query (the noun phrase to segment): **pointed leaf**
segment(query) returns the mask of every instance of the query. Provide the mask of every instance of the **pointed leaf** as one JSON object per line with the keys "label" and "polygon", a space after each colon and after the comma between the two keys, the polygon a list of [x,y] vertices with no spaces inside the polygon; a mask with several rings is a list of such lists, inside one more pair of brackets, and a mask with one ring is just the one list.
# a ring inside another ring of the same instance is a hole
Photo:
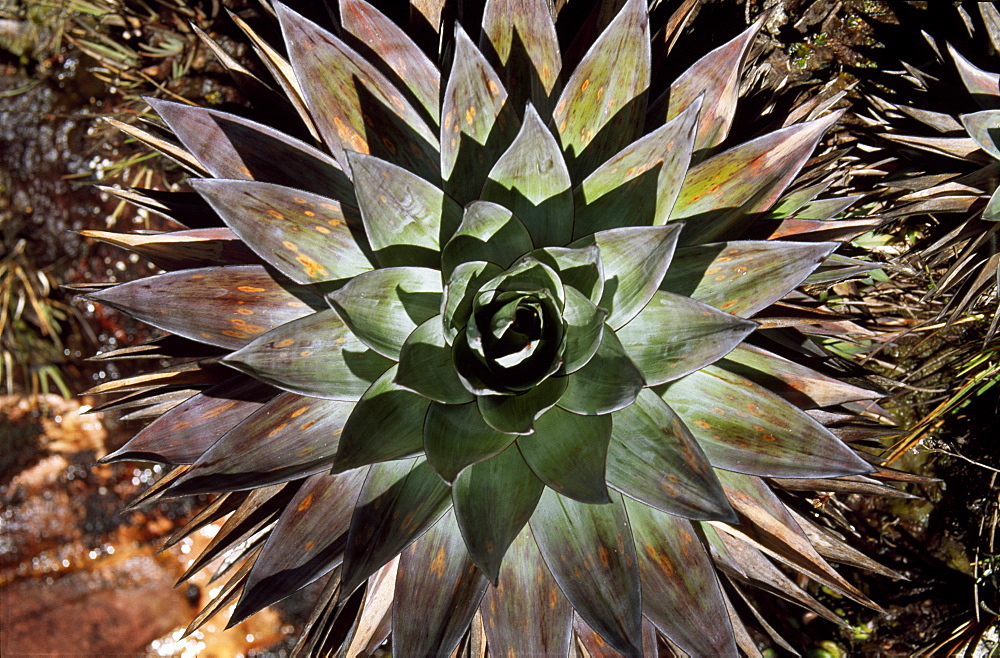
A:
{"label": "pointed leaf", "polygon": [[478,408],[487,424],[498,431],[513,434],[530,434],[533,430],[534,421],[543,413],[554,406],[566,390],[568,382],[566,377],[549,377],[523,394],[511,395],[482,395],[477,398]]}
{"label": "pointed leaf", "polygon": [[420,324],[439,313],[442,289],[440,271],[416,267],[380,268],[357,276],[340,289],[327,295],[327,299],[353,333],[376,352],[394,360],[398,360],[401,347],[408,336]]}
{"label": "pointed leaf", "polygon": [[512,101],[518,109],[530,101],[545,113],[551,108],[549,101],[559,77],[562,64],[558,38],[548,0],[488,0],[484,9],[480,48],[493,62],[497,71],[501,72],[505,85],[513,93]]}
{"label": "pointed leaf", "polygon": [[223,265],[254,264],[262,262],[229,228],[219,227],[157,233],[118,233],[95,230],[78,231],[81,236],[91,238],[129,250],[167,270],[172,270]]}
{"label": "pointed leaf", "polygon": [[367,473],[367,469],[359,469],[336,475],[321,473],[310,476],[282,512],[253,566],[233,616],[243,618],[293,593],[334,568],[341,562],[354,507]]}
{"label": "pointed leaf", "polygon": [[612,415],[614,423],[607,459],[607,480],[610,485],[628,496],[670,514],[693,519],[733,519],[733,512],[724,495],[717,476],[694,437],[668,405],[650,390],[642,390],[635,403]]}
{"label": "pointed leaf", "polygon": [[546,488],[530,521],[531,529],[544,560],[559,586],[580,616],[614,648],[628,655],[641,655],[641,612],[639,570],[630,527],[621,496],[613,493],[610,505],[595,505],[577,502]]}
{"label": "pointed leaf", "polygon": [[301,81],[307,81],[302,90],[306,104],[322,137],[339,163],[346,167],[345,151],[351,151],[383,157],[429,179],[437,175],[437,150],[439,146],[435,135],[411,105],[387,78],[361,56],[335,36],[281,4],[276,2],[276,9],[295,76]]}
{"label": "pointed leaf", "polygon": [[521,129],[514,141],[496,163],[483,190],[482,199],[504,205],[522,220],[536,246],[563,246],[570,240],[572,233],[573,206],[570,177],[557,143],[533,107],[528,105]]}
{"label": "pointed leaf", "polygon": [[265,261],[296,282],[306,284],[352,277],[371,269],[371,265],[349,229],[339,203],[329,198],[287,187],[253,181],[241,181],[202,179],[189,182],[204,197],[230,227]]}
{"label": "pointed leaf", "polygon": [[462,264],[474,261],[484,261],[493,263],[503,269],[510,267],[517,259],[532,250],[531,238],[523,223],[509,210],[499,205],[485,201],[475,201],[467,206],[461,224],[443,249],[441,257],[442,269],[446,277],[450,277],[453,271]]}
{"label": "pointed leaf", "polygon": [[971,137],[988,153],[994,158],[1000,159],[1000,119],[1000,110],[987,110],[969,114],[965,114],[960,116],[963,125]]}
{"label": "pointed leaf", "polygon": [[339,437],[355,403],[305,397],[291,393],[283,393],[266,404],[240,424],[234,427],[199,458],[187,473],[172,489],[174,495],[191,495],[218,491],[254,488],[287,481],[317,473],[330,467],[337,452]]}
{"label": "pointed leaf", "polygon": [[567,325],[563,358],[563,372],[571,374],[586,366],[598,351],[602,342],[607,314],[605,310],[596,306],[574,287],[566,286],[566,307],[564,313],[564,319]]}
{"label": "pointed leaf", "polygon": [[368,239],[382,267],[412,266],[439,267],[440,245],[449,238],[461,221],[462,210],[457,203],[432,184],[402,168],[378,158],[351,152],[347,156],[353,175],[358,202]]}
{"label": "pointed leaf", "polygon": [[602,231],[579,241],[573,245],[594,244],[599,246],[605,281],[604,292],[599,306],[611,311],[607,323],[615,330],[624,325],[642,310],[653,296],[667,272],[672,260],[680,229],[677,225],[658,227],[629,227]]}
{"label": "pointed leaf", "polygon": [[335,311],[328,309],[285,324],[263,335],[225,358],[224,363],[253,377],[288,391],[310,396],[342,400],[356,400],[392,365],[392,361],[371,350],[355,336],[340,319]]}
{"label": "pointed leaf", "polygon": [[424,450],[428,462],[442,478],[451,484],[463,469],[470,465],[493,457],[501,452],[514,441],[516,435],[501,433],[486,425],[474,401],[466,404],[452,405],[432,403],[428,409],[423,428]]}
{"label": "pointed leaf", "polygon": [[[401,555],[397,575],[395,595],[397,604],[393,606],[392,634],[394,653],[416,656],[449,655],[454,651],[465,634],[488,584],[487,580],[476,567],[465,548],[454,514],[447,513],[418,540],[409,546]],[[410,610],[399,605],[403,601],[421,614],[412,614]]]}
{"label": "pointed leaf", "polygon": [[400,386],[412,390],[429,399],[446,404],[461,404],[473,401],[473,395],[467,391],[459,379],[454,366],[451,347],[445,343],[441,316],[434,316],[416,328],[405,341],[401,350],[396,383]]}
{"label": "pointed leaf", "polygon": [[1000,188],[994,191],[981,216],[985,221],[1000,221]]}
{"label": "pointed leaf", "polygon": [[605,469],[612,428],[611,414],[600,416],[586,416],[570,413],[555,406],[538,418],[532,435],[518,439],[517,444],[525,461],[539,479],[563,495],[585,503],[610,503],[605,477]]}
{"label": "pointed leaf", "polygon": [[507,649],[517,656],[567,655],[570,648],[573,609],[559,588],[542,559],[530,529],[526,526],[511,544],[501,568],[497,586],[488,588],[481,607],[489,646]]}
{"label": "pointed leaf", "polygon": [[452,489],[453,503],[459,526],[472,558],[490,581],[496,583],[508,548],[522,530],[535,509],[544,487],[528,467],[517,449],[511,446],[495,457],[472,465],[460,473]]}
{"label": "pointed leaf", "polygon": [[[579,158],[611,119],[621,112],[629,113],[634,100],[648,89],[650,82],[650,40],[647,4],[642,0],[627,0],[622,9],[587,52],[568,80],[553,114],[553,119],[558,129],[562,148],[575,159]],[[636,114],[616,131],[616,144],[629,143],[635,136],[635,130],[641,127],[646,107],[631,109]],[[603,153],[594,164],[602,163],[611,153]]]}
{"label": "pointed leaf", "polygon": [[671,381],[718,360],[739,345],[756,327],[756,323],[736,317],[688,297],[657,290],[647,306],[627,324],[617,331],[617,335],[629,357],[641,371],[648,385],[652,386]]}
{"label": "pointed leaf", "polygon": [[730,623],[715,570],[690,522],[626,498],[625,503],[636,544],[642,587],[643,612],[661,632],[688,654],[694,656],[736,656],[737,652]]}
{"label": "pointed leaf", "polygon": [[532,251],[529,256],[548,266],[557,273],[561,282],[572,287],[596,304],[600,301],[604,286],[604,276],[600,250],[596,244],[590,244],[579,248],[547,247]]}
{"label": "pointed leaf", "polygon": [[422,428],[430,400],[396,384],[397,368],[393,367],[375,382],[356,404],[344,426],[334,464],[335,472],[341,472],[367,464],[410,457],[423,452]]}
{"label": "pointed leaf", "polygon": [[600,345],[596,353],[585,366],[573,374],[562,378],[568,380],[568,385],[557,403],[565,410],[587,415],[602,415],[621,409],[631,404],[645,384],[642,374],[628,357],[616,335],[609,327],[605,327]]}
{"label": "pointed leaf", "polygon": [[955,63],[963,83],[980,105],[986,108],[995,108],[997,104],[997,98],[1000,94],[1000,74],[985,71],[977,67],[955,50],[949,43],[948,49]]}
{"label": "pointed leaf", "polygon": [[148,102],[186,147],[216,179],[257,180],[296,188],[333,198],[353,206],[353,194],[349,180],[337,162],[324,152],[268,126],[231,114],[196,106],[149,98]]}
{"label": "pointed leaf", "polygon": [[155,327],[198,342],[231,349],[238,349],[263,333],[321,308],[321,302],[311,291],[288,282],[277,280],[262,266],[250,265],[193,269],[162,274],[123,284],[88,295],[90,299],[115,308]]}
{"label": "pointed leaf", "polygon": [[341,25],[361,43],[373,50],[389,69],[397,74],[398,80],[405,85],[436,123],[438,119],[438,104],[440,93],[440,73],[435,65],[403,30],[365,0],[342,0],[339,4],[340,9]]}
{"label": "pointed leaf", "polygon": [[651,133],[633,142],[599,167],[574,189],[575,218],[574,223],[574,237],[578,238],[603,230],[628,226],[660,226],[666,224],[688,170],[701,103],[700,97],[690,103],[685,111]]}
{"label": "pointed leaf", "polygon": [[450,345],[460,333],[464,335],[474,305],[474,301],[483,285],[501,274],[501,268],[493,263],[478,261],[470,261],[459,264],[448,278],[442,305],[442,321],[445,339]]}
{"label": "pointed leaf", "polygon": [[852,450],[820,424],[778,396],[743,378],[715,367],[710,366],[665,386],[660,395],[677,413],[701,445],[714,467],[767,477],[825,477],[872,472],[872,468]]}
{"label": "pointed leaf", "polygon": [[449,502],[449,488],[423,460],[403,460],[372,465],[360,495],[352,518],[342,573],[344,594],[352,592],[373,573],[418,537],[447,510]]}
{"label": "pointed leaf", "polygon": [[750,317],[785,296],[817,268],[836,247],[836,243],[802,243],[779,241],[739,241],[682,248],[678,249],[660,289],[687,296],[738,316]]}

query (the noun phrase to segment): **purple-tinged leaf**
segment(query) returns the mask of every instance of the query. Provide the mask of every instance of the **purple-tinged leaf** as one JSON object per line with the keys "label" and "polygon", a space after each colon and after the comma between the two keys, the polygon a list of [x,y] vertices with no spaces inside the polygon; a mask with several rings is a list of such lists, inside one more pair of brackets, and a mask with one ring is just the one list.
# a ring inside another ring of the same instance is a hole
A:
{"label": "purple-tinged leaf", "polygon": [[804,408],[823,408],[859,400],[872,400],[884,397],[881,393],[854,386],[823,374],[804,365],[750,345],[741,345],[716,364],[721,368],[761,384],[797,406]]}
{"label": "purple-tinged leaf", "polygon": [[[654,103],[650,113],[652,119],[658,121],[661,115],[668,121],[678,115],[700,96],[704,95],[704,101],[698,121],[698,132],[693,146],[696,151],[713,147],[723,142],[727,136],[735,115],[743,67],[749,49],[763,22],[762,18],[735,38],[705,55],[678,77],[672,84],[668,92]],[[665,115],[663,105],[665,100],[667,104]]]}
{"label": "purple-tinged leaf", "polygon": [[82,230],[80,235],[130,250],[166,270],[184,269],[219,265],[254,264],[261,261],[229,228],[207,228],[154,234],[116,233],[97,230]]}
{"label": "purple-tinged leaf", "polygon": [[689,297],[741,317],[750,317],[779,300],[794,289],[826,259],[838,245],[830,242],[810,243],[775,241],[739,241],[678,248],[661,285],[660,289]]}
{"label": "purple-tinged leaf", "polygon": [[267,403],[238,425],[234,427],[203,454],[187,473],[172,489],[175,495],[187,495],[252,488],[283,482],[313,474],[329,468],[338,449],[339,437],[355,403],[306,397],[291,393],[283,393]]}
{"label": "purple-tinged leaf", "polygon": [[336,161],[324,152],[268,126],[231,114],[205,108],[151,98],[146,100],[163,119],[184,145],[216,179],[255,180],[293,187],[329,197],[353,206],[353,192],[348,178]]}
{"label": "purple-tinged leaf", "polygon": [[298,283],[307,284],[349,278],[372,269],[368,258],[358,245],[338,202],[328,198],[288,187],[253,181],[198,179],[189,182],[218,213],[232,230],[237,234],[265,261]]}
{"label": "purple-tinged leaf", "polygon": [[464,387],[455,370],[451,347],[445,343],[442,322],[440,316],[434,316],[416,328],[404,342],[400,353],[398,370],[395,383],[433,401],[448,404],[463,404],[473,401],[473,395]]}
{"label": "purple-tinged leaf", "polygon": [[731,623],[726,613],[718,577],[705,549],[689,521],[660,511],[626,497],[625,504],[636,545],[642,588],[643,613],[661,632],[688,654],[694,656],[733,656],[737,654]]}
{"label": "purple-tinged leaf", "polygon": [[423,421],[431,401],[394,383],[398,370],[394,366],[375,382],[354,406],[339,438],[339,446],[333,466],[335,472],[341,472],[368,464],[411,457],[423,451]]}
{"label": "purple-tinged leaf", "polygon": [[733,512],[724,495],[718,479],[700,446],[672,409],[651,390],[642,390],[634,404],[612,415],[614,424],[607,456],[607,481],[610,486],[630,497],[670,514],[693,519],[733,519]]}
{"label": "purple-tinged leaf", "polygon": [[314,397],[342,400],[358,400],[371,385],[393,365],[392,361],[371,350],[352,333],[333,310],[327,309],[285,324],[263,335],[225,358],[225,364],[284,390]]}
{"label": "purple-tinged leaf", "polygon": [[440,92],[440,72],[435,65],[403,30],[365,0],[341,0],[339,4],[341,23],[346,31],[353,35],[356,39],[374,52],[409,90],[436,123],[438,119],[438,107]]}
{"label": "purple-tinged leaf", "polygon": [[558,144],[533,107],[529,105],[525,112],[524,121],[516,138],[507,150],[496,162],[483,189],[482,198],[507,207],[524,223],[536,247],[565,246],[572,236],[573,206],[570,176]]}
{"label": "purple-tinged leaf", "polygon": [[534,511],[544,486],[528,467],[517,448],[511,446],[496,456],[468,467],[459,474],[452,488],[453,505],[461,532],[472,558],[489,580],[496,584],[508,548],[525,526]]}
{"label": "purple-tinged leaf", "polygon": [[530,102],[546,114],[551,108],[550,100],[561,72],[562,60],[559,49],[559,41],[548,0],[488,0],[484,9],[480,47],[503,77],[504,83],[513,95],[511,101],[519,108]]}
{"label": "purple-tinged leaf", "polygon": [[767,477],[826,477],[873,472],[871,466],[829,431],[803,412],[775,394],[748,380],[710,365],[666,386],[660,392],[661,396],[680,417],[702,447],[712,465],[718,468]]}
{"label": "purple-tinged leaf", "polygon": [[611,413],[632,404],[645,384],[642,373],[628,357],[621,343],[615,334],[609,327],[605,327],[598,350],[585,366],[572,374],[558,379],[568,380],[565,391],[558,401],[558,405],[567,411],[588,415],[599,415]]}
{"label": "purple-tinged leaf", "polygon": [[263,266],[249,265],[185,270],[158,275],[123,284],[89,295],[92,300],[113,307],[155,327],[192,340],[231,349],[238,349],[258,336],[286,323],[323,308],[322,300],[306,288],[276,279]]}
{"label": "purple-tinged leaf", "polygon": [[351,151],[383,157],[431,180],[438,175],[438,142],[436,136],[408,101],[389,80],[365,59],[335,36],[281,4],[275,4],[293,70],[300,81],[307,106],[322,137],[339,163],[346,167],[346,152]]}
{"label": "purple-tinged leaf", "polygon": [[615,649],[632,656],[641,655],[641,612],[639,569],[630,527],[621,494],[612,494],[612,504],[596,505],[577,502],[546,488],[529,523],[541,554],[554,578],[579,615]]}
{"label": "purple-tinged leaf", "polygon": [[461,222],[462,208],[453,200],[432,184],[402,168],[378,158],[351,152],[347,155],[355,185],[358,204],[360,208],[366,234],[377,259],[383,267],[411,266],[440,267],[440,246],[449,239]]}
{"label": "purple-tinged leaf", "polygon": [[729,314],[688,297],[662,291],[657,291],[647,305],[631,321],[616,332],[626,352],[642,373],[649,387],[674,380],[716,361],[732,351],[756,328],[756,323]]}
{"label": "purple-tinged leaf", "polygon": [[[876,230],[885,220],[881,217],[865,217],[851,220],[811,219],[788,218],[775,222],[761,222],[756,228],[761,229],[760,233],[755,232],[755,236],[768,240],[786,240],[784,239],[848,242],[867,232]],[[842,198],[823,200],[817,204],[821,205],[828,200],[835,209],[817,210],[817,214],[839,214],[846,207],[856,202],[855,196]]]}
{"label": "purple-tinged leaf", "polygon": [[307,479],[282,512],[254,564],[234,613],[233,618],[244,618],[298,590],[336,567],[342,560],[351,518],[356,501],[367,474],[367,469],[363,468],[335,475],[319,473]]}
{"label": "purple-tinged leaf", "polygon": [[507,557],[500,568],[497,584],[488,588],[480,609],[482,613],[489,645],[496,654],[508,650],[519,656],[567,655],[570,648],[573,610],[543,561],[529,528],[525,526],[507,550]]}
{"label": "purple-tinged leaf", "polygon": [[533,246],[527,228],[511,211],[497,204],[485,201],[474,201],[465,208],[464,216],[460,225],[442,251],[441,258],[442,270],[446,278],[450,278],[453,271],[462,264],[475,261],[483,261],[493,263],[502,269],[508,268],[519,258],[532,250]]}
{"label": "purple-tinged leaf", "polygon": [[342,591],[344,596],[353,591],[373,573],[405,548],[418,537],[448,509],[450,501],[449,488],[423,460],[410,460],[377,463],[371,466],[353,515],[344,559]]}
{"label": "purple-tinged leaf", "polygon": [[985,71],[977,67],[955,50],[949,43],[948,50],[954,61],[959,74],[965,87],[978,103],[985,109],[995,109],[1000,103],[1000,74]]}
{"label": "purple-tinged leaf", "polygon": [[[632,141],[641,129],[645,112],[645,93],[650,83],[650,40],[648,10],[644,0],[627,0],[620,12],[593,44],[569,78],[553,113],[553,120],[558,130],[562,147],[570,160],[579,161],[585,152],[595,167],[614,153],[602,152],[612,143],[618,145]],[[613,141],[599,138],[613,131]]]}
{"label": "purple-tinged leaf", "polygon": [[741,144],[701,162],[689,171],[670,216],[670,221],[686,220],[681,242],[686,245],[708,242],[726,237],[735,229],[743,229],[748,217],[769,210],[795,178],[813,152],[826,130],[843,114],[839,111],[822,118],[781,129]]}
{"label": "purple-tinged leaf", "polygon": [[[192,464],[220,438],[234,426],[252,414],[277,392],[272,388],[247,377],[237,376],[195,395],[164,414],[137,434],[120,449],[102,459],[100,463],[109,463],[126,460],[150,460],[170,464]],[[188,431],[192,427],[197,427],[198,431]]]}
{"label": "purple-tinged leaf", "polygon": [[[400,655],[422,656],[451,655],[467,631],[488,583],[467,552],[454,515],[449,513],[439,520],[419,539],[402,552],[397,574],[392,624],[393,650]],[[421,614],[412,614],[412,610],[419,610]]]}
{"label": "purple-tinged leaf", "polygon": [[393,360],[398,360],[402,344],[417,326],[440,312],[442,293],[441,273],[435,270],[417,267],[380,268],[357,276],[340,289],[327,295],[327,299],[353,333],[376,352]]}
{"label": "purple-tinged leaf", "polygon": [[501,432],[524,435],[532,433],[535,420],[543,413],[555,405],[567,389],[568,377],[550,377],[527,391],[516,395],[481,395],[477,397],[477,405],[486,423],[491,427]]}
{"label": "purple-tinged leaf", "polygon": [[574,189],[575,214],[574,225],[574,239],[603,230],[631,226],[658,226],[666,224],[685,178],[691,158],[696,125],[701,103],[699,97],[681,114],[651,133],[632,143],[599,167]]}
{"label": "purple-tinged leaf", "polygon": [[599,416],[585,416],[571,413],[554,406],[535,421],[533,435],[518,438],[517,445],[526,463],[540,480],[561,494],[581,502],[598,504],[610,502],[605,476],[608,446],[612,431],[612,418],[610,414]]}

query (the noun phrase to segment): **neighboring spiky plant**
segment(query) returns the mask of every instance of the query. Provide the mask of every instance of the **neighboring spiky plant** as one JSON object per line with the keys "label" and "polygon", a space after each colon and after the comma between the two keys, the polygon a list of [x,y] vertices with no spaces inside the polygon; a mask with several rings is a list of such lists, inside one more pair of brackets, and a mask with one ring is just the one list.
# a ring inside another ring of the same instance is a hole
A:
{"label": "neighboring spiky plant", "polygon": [[[290,61],[256,43],[320,148],[236,115],[160,101],[152,104],[182,145],[131,127],[130,132],[179,160],[200,176],[189,181],[200,196],[124,191],[118,194],[171,216],[190,228],[157,235],[87,234],[131,248],[170,272],[91,292],[90,297],[173,334],[168,340],[104,355],[190,357],[167,369],[98,387],[160,416],[108,460],[145,459],[177,466],[143,498],[223,492],[184,532],[232,513],[192,571],[227,551],[239,570],[197,623],[236,600],[236,621],[333,571],[299,648],[311,653],[350,645],[350,655],[377,647],[391,630],[397,655],[449,654],[464,640],[498,655],[566,654],[574,633],[593,654],[605,643],[624,653],[656,652],[657,637],[697,656],[758,652],[728,598],[748,583],[761,585],[836,621],[837,617],[788,579],[770,557],[857,601],[866,599],[821,558],[878,568],[785,505],[762,478],[802,488],[882,490],[867,462],[816,420],[845,418],[819,409],[878,397],[760,347],[776,329],[754,329],[794,325],[797,311],[769,310],[831,256],[840,238],[865,229],[830,219],[852,200],[815,200],[824,184],[787,191],[838,112],[721,150],[736,107],[741,67],[756,26],[676,76],[663,96],[651,97],[651,51],[671,35],[652,40],[644,1],[601,5],[584,25],[585,54],[562,57],[552,5],[544,0],[491,0],[485,4],[478,48],[459,23],[442,29],[443,72],[402,30],[363,0],[340,0],[340,38],[284,7],[276,6]],[[843,259],[817,275],[834,279]]]}

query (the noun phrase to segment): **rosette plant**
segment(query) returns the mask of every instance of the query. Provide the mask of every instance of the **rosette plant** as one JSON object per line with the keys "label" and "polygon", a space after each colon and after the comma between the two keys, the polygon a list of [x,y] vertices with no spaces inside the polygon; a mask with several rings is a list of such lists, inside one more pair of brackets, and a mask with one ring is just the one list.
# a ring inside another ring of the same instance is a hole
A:
{"label": "rosette plant", "polygon": [[[97,387],[156,419],[108,460],[152,460],[172,467],[144,498],[221,493],[183,532],[229,516],[193,571],[225,553],[233,577],[197,622],[234,602],[236,621],[324,576],[327,584],[299,647],[308,653],[371,651],[389,636],[398,655],[447,655],[461,645],[493,655],[567,654],[575,637],[591,652],[651,653],[670,645],[699,656],[758,652],[730,599],[756,583],[837,620],[775,565],[775,560],[843,594],[864,598],[823,559],[873,566],[822,528],[786,506],[764,478],[798,489],[810,478],[826,487],[877,486],[871,465],[816,419],[843,418],[843,403],[878,397],[763,347],[762,321],[773,329],[794,322],[772,307],[809,276],[836,276],[835,239],[854,230],[831,218],[852,200],[816,198],[825,184],[792,185],[838,112],[729,145],[743,62],[757,25],[655,89],[652,63],[671,33],[652,30],[643,0],[599,4],[575,39],[557,37],[556,7],[543,0],[489,0],[482,9],[480,34],[469,35],[445,3],[438,48],[426,53],[398,26],[364,0],[340,0],[337,35],[276,3],[287,58],[250,32],[286,97],[281,131],[236,115],[164,101],[150,101],[177,142],[131,126],[125,129],[191,168],[194,193],[116,192],[185,225],[174,232],[134,235],[87,232],[147,256],[167,272],[90,291],[89,297],[170,333],[170,337],[104,357],[177,356],[175,366]],[[242,80],[264,84],[230,61]]]}

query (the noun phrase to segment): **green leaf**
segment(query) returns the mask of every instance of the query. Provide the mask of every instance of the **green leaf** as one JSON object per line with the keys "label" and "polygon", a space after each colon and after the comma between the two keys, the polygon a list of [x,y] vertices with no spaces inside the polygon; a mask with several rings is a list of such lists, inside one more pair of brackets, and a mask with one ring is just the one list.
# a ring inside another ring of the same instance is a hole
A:
{"label": "green leaf", "polygon": [[261,334],[322,308],[320,300],[312,291],[285,281],[275,279],[267,269],[258,265],[246,265],[192,269],[156,275],[89,294],[88,298],[126,313],[157,328],[198,342],[231,349],[239,349]]}
{"label": "green leaf", "polygon": [[292,188],[253,181],[194,179],[189,182],[210,204],[234,232],[238,235],[265,261],[296,282],[306,284],[348,278],[372,269],[368,259],[355,240],[338,203],[331,199]]}
{"label": "green leaf", "polygon": [[543,291],[557,302],[561,311],[564,301],[564,286],[556,271],[541,261],[531,256],[525,256],[517,264],[483,284],[477,303],[481,306],[494,300],[490,293],[517,292],[532,292]]}
{"label": "green leaf", "polygon": [[232,618],[242,619],[298,590],[341,563],[352,514],[368,469],[363,468],[335,475],[319,473],[308,478],[279,516],[251,570]]}
{"label": "green leaf", "polygon": [[440,267],[440,245],[447,241],[461,221],[462,209],[457,203],[432,184],[402,168],[375,157],[349,152],[347,158],[350,165],[366,234],[377,259],[383,267],[407,266]]}
{"label": "green leaf", "polygon": [[710,365],[666,386],[659,394],[677,413],[701,445],[712,465],[718,468],[765,477],[791,477],[806,478],[831,477],[873,472],[872,467],[822,425],[783,399],[748,380]]}
{"label": "green leaf", "polygon": [[739,241],[679,248],[660,287],[663,290],[687,296],[738,316],[750,317],[788,294],[822,263],[838,245],[830,242],[806,243],[779,241]]}
{"label": "green leaf", "polygon": [[423,452],[423,424],[430,400],[396,384],[397,368],[393,367],[375,382],[356,404],[343,428],[334,464],[335,472],[341,472],[367,464],[410,457]]}
{"label": "green leaf", "polygon": [[566,306],[563,317],[567,325],[563,358],[563,372],[570,375],[587,365],[597,352],[602,342],[607,314],[605,310],[596,306],[574,287],[566,286]]}
{"label": "green leaf", "polygon": [[482,395],[477,398],[478,409],[489,426],[501,432],[524,435],[532,433],[535,420],[543,413],[554,406],[567,388],[567,378],[550,377],[524,393],[516,395]]}
{"label": "green leaf", "polygon": [[735,348],[756,328],[756,323],[736,317],[688,297],[657,290],[649,303],[631,321],[616,332],[626,352],[642,373],[648,385],[652,386],[671,381],[718,360]]}
{"label": "green leaf", "polygon": [[446,278],[450,278],[453,271],[462,264],[474,261],[484,261],[493,263],[503,269],[510,267],[517,259],[532,250],[531,238],[523,223],[507,209],[502,206],[487,201],[476,201],[467,205],[461,224],[442,251],[441,257],[442,269]]}
{"label": "green leaf", "polygon": [[396,383],[434,401],[446,404],[462,404],[473,401],[473,395],[463,386],[455,370],[451,347],[446,344],[443,334],[442,322],[440,316],[434,316],[416,328],[405,341],[400,353]]}
{"label": "green leaf", "polygon": [[529,256],[548,266],[557,273],[561,282],[574,288],[595,303],[599,303],[604,287],[604,277],[600,251],[595,243],[580,248],[548,247],[532,251]]}
{"label": "green leaf", "polygon": [[549,2],[545,0],[490,0],[484,9],[480,47],[503,78],[504,83],[511,94],[510,103],[519,108],[530,102],[545,115],[551,108],[550,100],[555,90],[562,64],[558,38]]}
{"label": "green leaf", "polygon": [[742,230],[749,216],[769,210],[778,200],[812,154],[826,130],[840,118],[842,110],[819,119],[783,128],[739,145],[699,163],[689,171],[670,216],[670,221],[686,220],[681,245],[699,244],[725,238],[735,230]]}
{"label": "green leaf", "polygon": [[506,648],[517,656],[566,656],[570,649],[573,609],[553,578],[543,560],[529,528],[525,527],[514,540],[500,569],[499,579],[496,586],[488,588],[480,608],[489,646]]}
{"label": "green leaf", "polygon": [[466,404],[452,405],[432,403],[428,409],[423,428],[424,448],[428,462],[445,481],[452,483],[463,468],[490,458],[500,453],[515,440],[516,435],[501,433],[486,425],[475,401]]}
{"label": "green leaf", "polygon": [[985,221],[1000,221],[1000,188],[999,188],[993,192],[993,193],[981,216]]}
{"label": "green leaf", "polygon": [[488,583],[482,573],[476,569],[466,549],[454,515],[448,512],[401,554],[396,580],[392,621],[393,651],[399,655],[422,656],[451,655],[467,631]]}
{"label": "green leaf", "polygon": [[573,206],[570,176],[558,145],[534,108],[529,105],[525,112],[523,124],[515,140],[495,164],[483,189],[482,198],[507,207],[523,222],[536,246],[564,246],[572,236]]}
{"label": "green leaf", "polygon": [[660,226],[666,224],[685,178],[691,158],[693,143],[701,102],[700,97],[690,103],[684,112],[651,133],[631,143],[599,167],[574,189],[575,218],[574,223],[574,239],[604,230],[629,226]]}
{"label": "green leaf", "polygon": [[282,389],[310,396],[342,400],[358,400],[369,386],[392,366],[393,362],[370,349],[356,337],[341,320],[335,311],[328,309],[290,322],[274,329],[222,359],[225,364]]}
{"label": "green leaf", "polygon": [[651,390],[646,389],[639,393],[635,403],[613,414],[613,427],[607,457],[607,483],[626,495],[670,514],[688,518],[733,520],[733,512],[726,499],[714,470],[709,463],[702,449],[684,424],[671,408]]}
{"label": "green leaf", "polygon": [[342,592],[345,597],[352,592],[372,574],[404,549],[447,511],[450,502],[449,488],[423,460],[410,459],[372,465],[358,500],[351,522],[342,571]]}
{"label": "green leaf", "polygon": [[636,545],[642,588],[643,613],[665,635],[686,653],[693,656],[737,656],[733,632],[714,567],[690,522],[626,498],[625,504]]}
{"label": "green leaf", "polygon": [[445,340],[451,345],[459,334],[464,336],[466,327],[473,310],[474,301],[483,285],[501,274],[501,268],[493,263],[478,261],[471,261],[458,264],[448,278],[445,289],[441,315]]}
{"label": "green leaf", "polygon": [[329,468],[338,450],[339,435],[356,403],[305,397],[291,393],[283,393],[263,406],[213,444],[171,489],[175,496],[202,494],[224,490],[237,490],[261,487],[307,476]]}
{"label": "green leaf", "polygon": [[[968,133],[980,146],[984,150],[996,159],[1000,159],[1000,118],[1000,110],[986,110],[978,112],[961,115],[960,120]],[[997,93],[1000,94],[1000,86]]]}
{"label": "green leaf", "polygon": [[657,227],[629,227],[602,231],[579,241],[573,245],[595,244],[599,247],[605,280],[604,291],[599,306],[611,311],[607,323],[614,329],[618,329],[638,314],[654,295],[670,265],[680,231],[679,225]]}
{"label": "green leaf", "polygon": [[586,416],[570,413],[555,406],[536,419],[533,435],[518,439],[517,445],[525,461],[539,479],[563,495],[585,503],[610,503],[605,477],[605,468],[612,428],[611,414],[600,416]]}
{"label": "green leaf", "polygon": [[341,25],[361,43],[372,50],[386,64],[383,69],[398,73],[397,82],[404,84],[432,119],[438,122],[438,104],[440,93],[440,73],[436,66],[401,28],[365,0],[339,0]]}
{"label": "green leaf", "polygon": [[513,445],[494,457],[471,465],[459,474],[452,488],[453,504],[458,522],[472,558],[491,582],[497,582],[507,550],[532,515],[544,487],[524,462],[520,452]]}
{"label": "green leaf", "polygon": [[417,326],[440,312],[442,286],[440,272],[427,268],[401,267],[379,269],[357,276],[340,289],[327,295],[327,300],[357,337],[378,353],[394,360],[398,360],[402,344]]}
{"label": "green leaf", "polygon": [[[305,102],[321,136],[338,162],[346,168],[346,151],[352,151],[377,156],[399,165],[429,180],[434,180],[438,175],[438,142],[436,136],[408,101],[389,80],[365,59],[332,34],[279,3],[275,6],[296,80],[300,81]],[[404,143],[408,148],[399,148]]]}
{"label": "green leaf", "polygon": [[568,384],[557,404],[565,410],[587,415],[603,415],[626,407],[632,403],[645,384],[642,374],[629,358],[617,337],[609,327],[605,327],[600,345],[597,351],[584,367],[572,374],[559,379],[568,380]]}
{"label": "green leaf", "polygon": [[[643,0],[628,0],[615,18],[593,44],[569,78],[552,115],[558,130],[562,147],[574,161],[579,159],[597,139],[594,148],[602,152],[606,146],[598,136],[609,122],[617,116],[624,118],[623,125],[612,125],[615,146],[632,141],[641,129],[645,113],[645,93],[650,83],[650,37],[647,5]],[[599,152],[590,157],[595,167],[612,153]]]}
{"label": "green leaf", "polygon": [[621,496],[614,494],[610,505],[595,505],[577,502],[546,488],[529,523],[539,549],[554,578],[579,615],[615,649],[631,656],[641,655],[641,611],[639,570],[629,522]]}

